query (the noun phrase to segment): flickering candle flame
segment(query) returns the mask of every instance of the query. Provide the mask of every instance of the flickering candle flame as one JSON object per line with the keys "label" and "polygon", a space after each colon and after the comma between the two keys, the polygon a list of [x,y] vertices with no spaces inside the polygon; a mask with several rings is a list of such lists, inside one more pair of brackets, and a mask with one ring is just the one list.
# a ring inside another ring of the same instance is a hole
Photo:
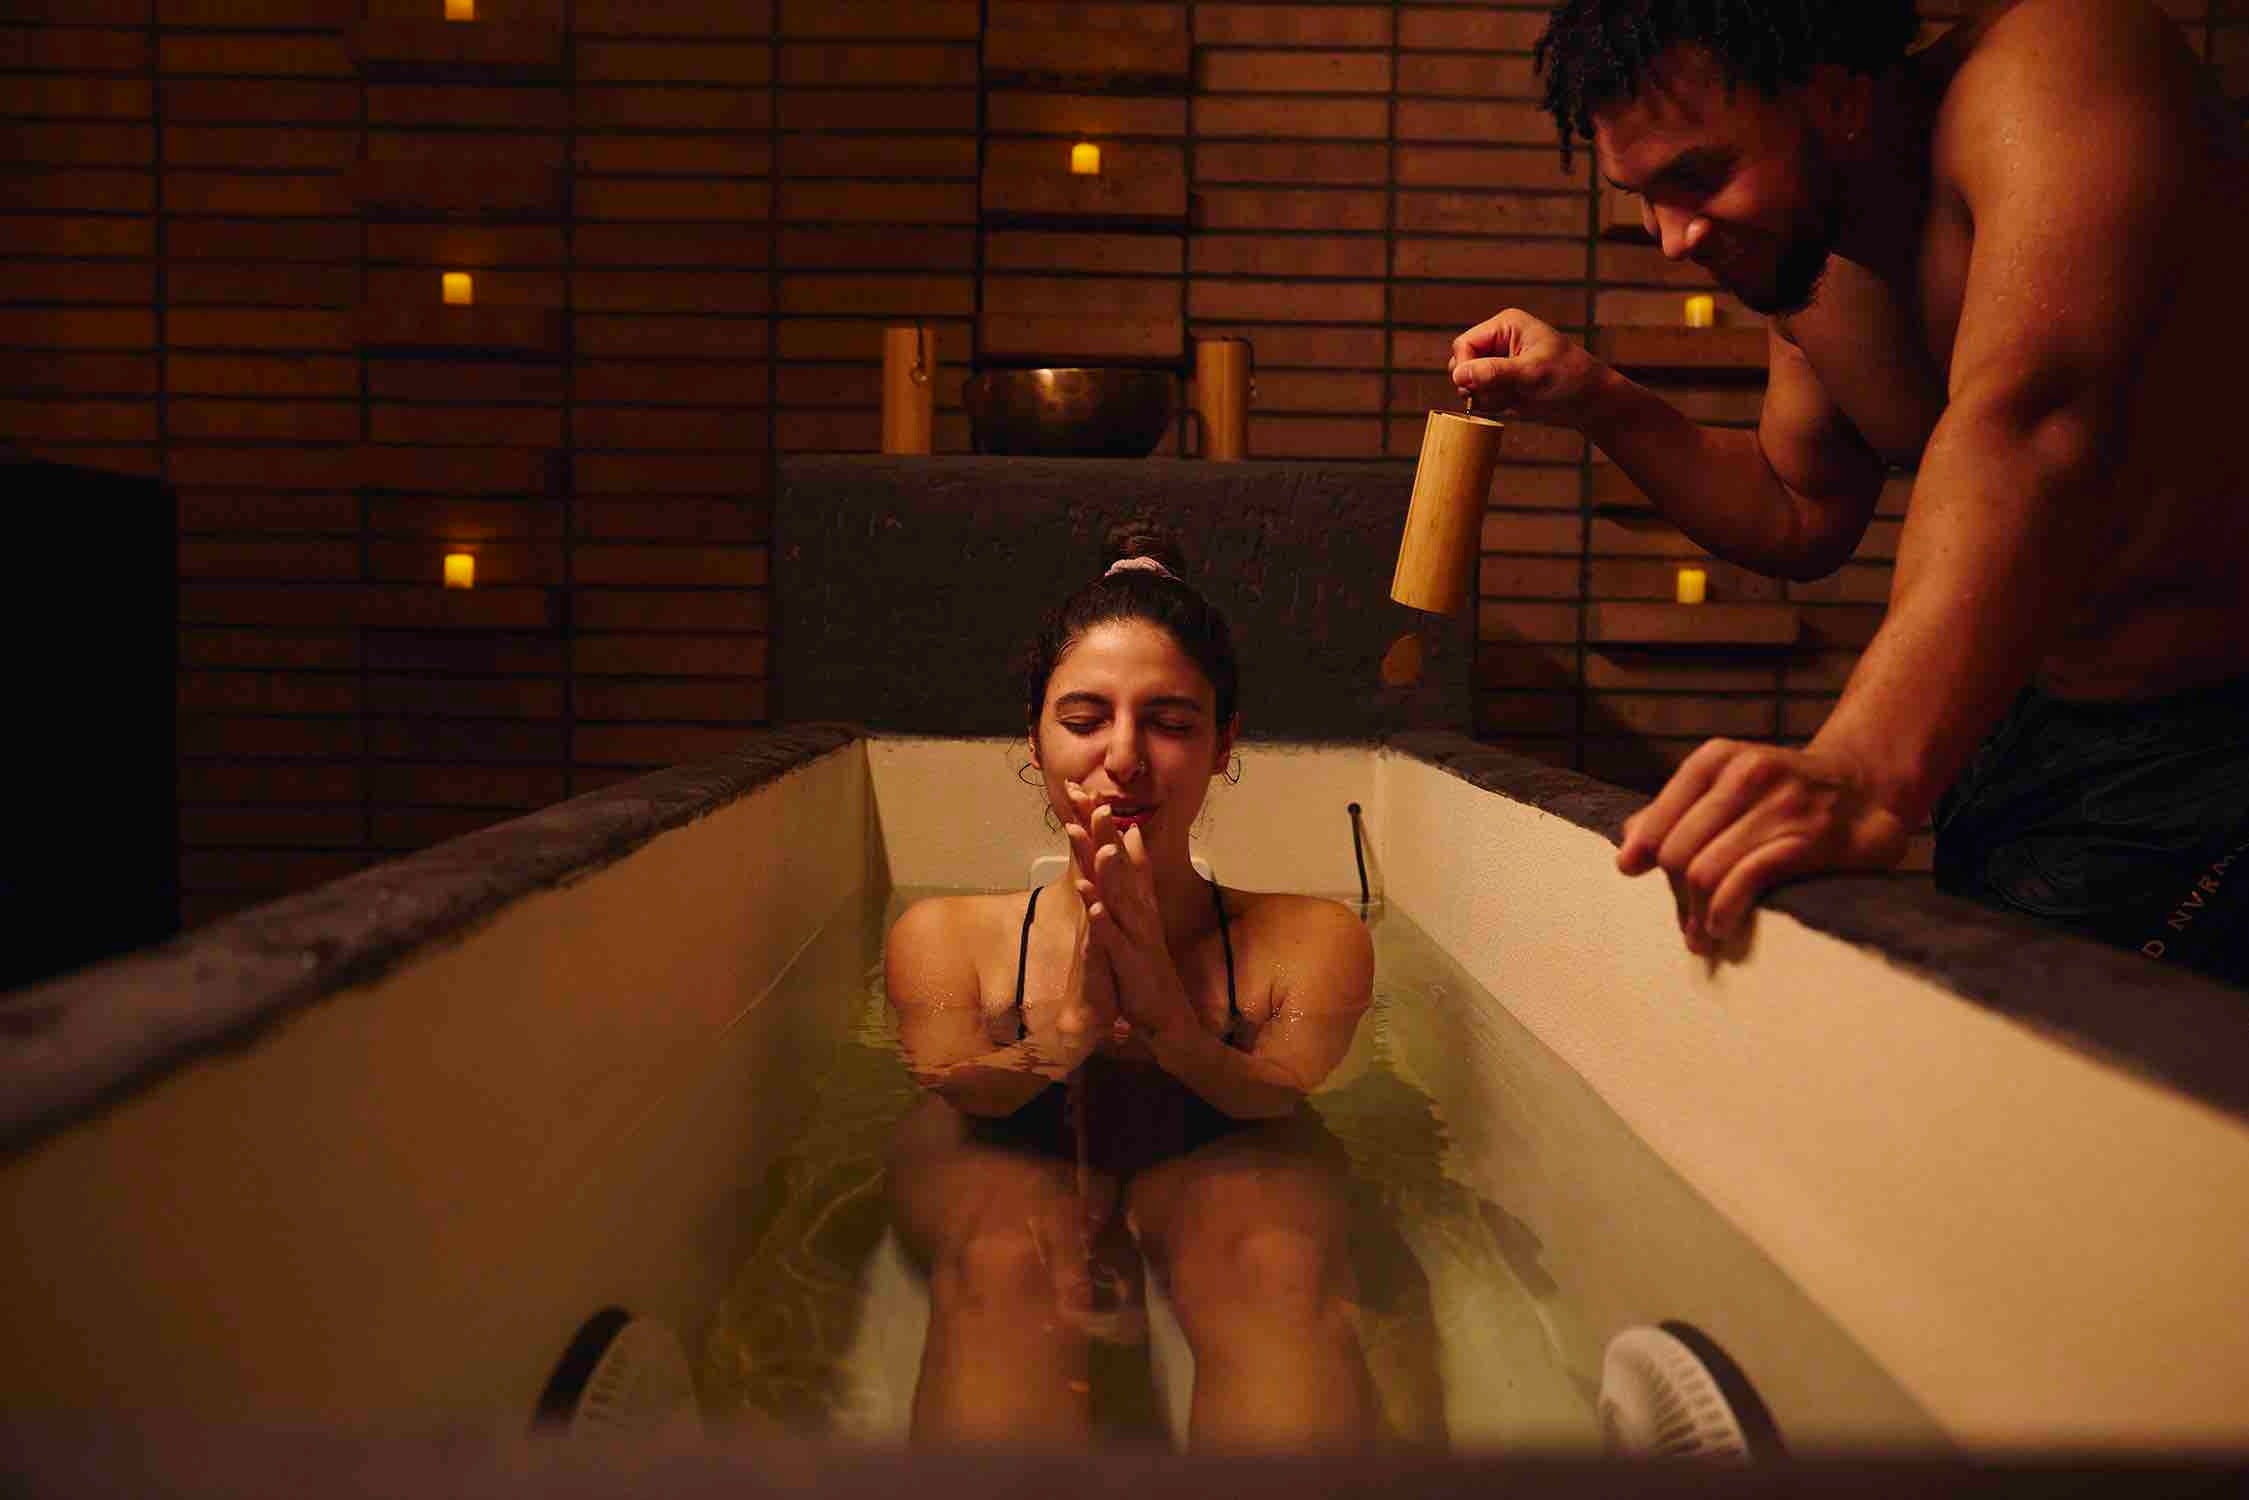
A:
{"label": "flickering candle flame", "polygon": [[444,272],[442,276],[442,300],[445,305],[458,306],[473,306],[474,296],[472,275],[464,272]]}
{"label": "flickering candle flame", "polygon": [[475,560],[473,555],[465,552],[448,553],[444,558],[443,571],[444,586],[449,589],[469,589],[474,588]]}
{"label": "flickering candle flame", "polygon": [[445,20],[465,22],[475,20],[475,0],[444,0]]}
{"label": "flickering candle flame", "polygon": [[1681,604],[1701,604],[1706,600],[1707,575],[1704,569],[1683,567],[1676,572],[1676,601]]}
{"label": "flickering candle flame", "polygon": [[1712,328],[1715,323],[1716,304],[1713,295],[1697,294],[1687,297],[1685,304],[1685,324],[1691,328]]}
{"label": "flickering candle flame", "polygon": [[1099,146],[1090,142],[1079,142],[1071,148],[1071,170],[1074,175],[1098,176],[1101,171],[1101,152]]}

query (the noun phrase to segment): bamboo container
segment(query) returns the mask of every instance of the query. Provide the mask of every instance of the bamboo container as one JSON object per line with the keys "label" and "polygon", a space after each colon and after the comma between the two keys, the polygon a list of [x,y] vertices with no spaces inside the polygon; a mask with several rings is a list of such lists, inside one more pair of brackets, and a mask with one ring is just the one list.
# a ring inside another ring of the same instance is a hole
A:
{"label": "bamboo container", "polygon": [[1247,458],[1246,427],[1253,378],[1252,345],[1245,339],[1203,339],[1195,342],[1196,406],[1202,430],[1202,458],[1216,462],[1239,462]]}
{"label": "bamboo container", "polygon": [[885,454],[930,454],[933,444],[934,396],[934,331],[925,324],[886,326],[884,336],[881,452]]}
{"label": "bamboo container", "polygon": [[1449,614],[1459,610],[1470,596],[1489,489],[1499,456],[1504,424],[1487,418],[1440,410],[1430,412],[1391,588],[1392,600],[1430,613]]}

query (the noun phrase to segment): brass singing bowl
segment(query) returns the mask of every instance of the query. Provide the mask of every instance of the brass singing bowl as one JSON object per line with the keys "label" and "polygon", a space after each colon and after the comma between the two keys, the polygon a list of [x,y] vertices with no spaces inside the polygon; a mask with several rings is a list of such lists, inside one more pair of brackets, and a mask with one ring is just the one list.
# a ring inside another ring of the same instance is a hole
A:
{"label": "brass singing bowl", "polygon": [[1173,417],[1173,376],[1168,371],[1106,367],[986,370],[970,379],[963,394],[975,450],[981,454],[1146,457],[1161,441]]}

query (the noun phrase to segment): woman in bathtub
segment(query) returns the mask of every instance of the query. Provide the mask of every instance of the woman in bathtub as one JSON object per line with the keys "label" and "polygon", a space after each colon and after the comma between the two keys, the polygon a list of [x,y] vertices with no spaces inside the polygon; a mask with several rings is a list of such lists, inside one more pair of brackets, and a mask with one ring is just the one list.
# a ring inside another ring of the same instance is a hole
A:
{"label": "woman in bathtub", "polygon": [[1332,1447],[1372,1436],[1375,1403],[1359,1341],[1333,1145],[1303,1108],[1304,1097],[1344,1058],[1369,999],[1373,959],[1366,930],[1347,907],[1318,898],[1226,890],[1193,869],[1188,838],[1214,777],[1227,771],[1237,730],[1237,668],[1225,618],[1184,581],[1176,548],[1150,531],[1115,536],[1108,567],[1052,613],[1026,656],[1024,695],[1030,757],[1072,856],[1063,878],[1030,893],[936,898],[911,906],[887,937],[886,984],[911,1069],[930,1094],[903,1126],[891,1164],[891,1194],[902,1233],[929,1269],[933,1309],[912,1419],[916,1441],[1066,1444],[1091,1432],[1087,1339],[1120,1258],[1128,1307],[1140,1256],[1162,1277],[1196,1360],[1190,1435],[1197,1446]]}

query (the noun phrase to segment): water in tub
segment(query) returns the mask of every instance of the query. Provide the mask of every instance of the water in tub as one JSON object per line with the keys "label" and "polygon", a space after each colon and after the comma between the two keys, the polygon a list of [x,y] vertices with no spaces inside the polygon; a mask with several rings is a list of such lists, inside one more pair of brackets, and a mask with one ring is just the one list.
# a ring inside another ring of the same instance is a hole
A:
{"label": "water in tub", "polygon": [[[1459,1070],[1460,1038],[1445,1033],[1464,1013],[1497,1009],[1465,1003],[1474,983],[1408,921],[1376,903],[1368,912],[1377,961],[1373,1001],[1348,1058],[1313,1096],[1309,1106],[1344,1149],[1360,1336],[1389,1440],[1470,1449],[1594,1449],[1599,1443],[1593,1408],[1597,1344],[1560,1295],[1532,1229],[1463,1185],[1457,1159],[1463,1143],[1489,1140],[1492,1129],[1446,1119],[1424,1075]],[[928,1315],[926,1289],[889,1227],[883,1163],[897,1124],[921,1096],[908,1077],[883,998],[879,932],[872,932],[846,1035],[806,1066],[817,1102],[805,1131],[773,1169],[759,1210],[755,1249],[736,1277],[704,1345],[700,1385],[715,1427],[747,1427],[874,1443],[905,1442]],[[1089,1370],[1096,1434],[1184,1443],[1193,1362],[1159,1288],[1150,1295],[1146,1336],[1095,1342]],[[883,924],[895,918],[919,890],[894,895]]]}

